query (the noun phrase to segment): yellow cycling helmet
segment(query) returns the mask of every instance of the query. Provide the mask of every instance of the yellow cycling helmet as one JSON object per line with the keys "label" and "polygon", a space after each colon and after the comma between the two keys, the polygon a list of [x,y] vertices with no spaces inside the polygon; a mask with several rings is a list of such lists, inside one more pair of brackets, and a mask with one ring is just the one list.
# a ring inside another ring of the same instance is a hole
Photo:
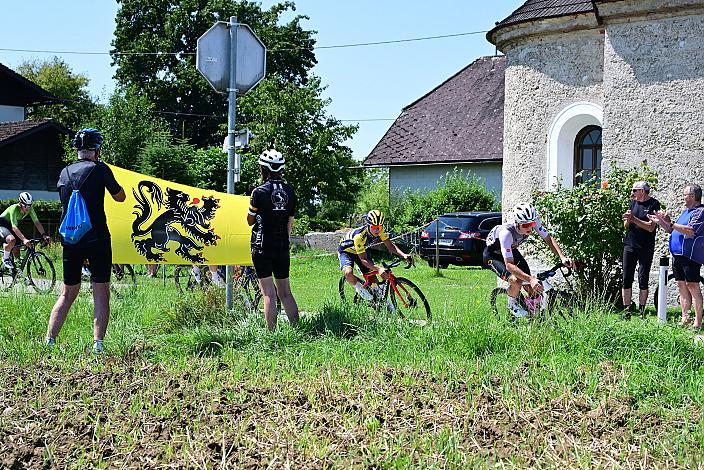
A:
{"label": "yellow cycling helmet", "polygon": [[383,225],[385,219],[384,215],[381,211],[377,210],[370,210],[365,217],[365,220],[368,225]]}

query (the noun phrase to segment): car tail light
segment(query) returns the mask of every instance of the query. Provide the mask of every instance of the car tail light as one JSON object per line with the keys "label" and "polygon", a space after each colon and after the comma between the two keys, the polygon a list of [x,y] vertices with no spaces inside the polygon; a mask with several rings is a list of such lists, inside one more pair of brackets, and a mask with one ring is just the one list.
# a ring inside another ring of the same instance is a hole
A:
{"label": "car tail light", "polygon": [[424,230],[421,233],[421,239],[426,239],[430,238],[430,235],[428,231]]}
{"label": "car tail light", "polygon": [[477,239],[481,238],[481,236],[480,232],[461,232],[458,238],[459,239]]}

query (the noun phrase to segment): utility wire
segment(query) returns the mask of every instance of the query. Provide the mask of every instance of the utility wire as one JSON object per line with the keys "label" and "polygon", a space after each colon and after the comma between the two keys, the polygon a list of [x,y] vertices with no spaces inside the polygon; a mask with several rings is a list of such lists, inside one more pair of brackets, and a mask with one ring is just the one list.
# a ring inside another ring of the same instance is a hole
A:
{"label": "utility wire", "polygon": [[[311,49],[316,50],[357,47],[394,44],[457,37],[486,33],[489,31],[483,30],[451,34],[402,39],[396,40],[357,43],[321,46],[317,46]],[[107,55],[111,52],[85,51],[47,50],[20,49],[7,48],[0,48],[0,51],[5,52],[39,53],[56,54],[93,55]],[[183,55],[195,55],[195,52],[115,52],[112,54],[127,56],[138,56]],[[307,50],[311,48],[300,47],[302,48],[286,48],[276,49],[273,51],[286,51]]]}

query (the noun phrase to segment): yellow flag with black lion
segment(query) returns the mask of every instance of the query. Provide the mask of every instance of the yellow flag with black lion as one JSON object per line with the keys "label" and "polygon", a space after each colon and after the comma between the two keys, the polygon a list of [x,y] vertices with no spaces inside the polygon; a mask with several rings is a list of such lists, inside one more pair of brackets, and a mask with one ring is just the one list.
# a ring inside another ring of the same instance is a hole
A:
{"label": "yellow flag with black lion", "polygon": [[249,243],[251,232],[246,220],[249,201],[248,197],[201,189],[148,176],[110,165],[115,177],[127,195],[126,202],[118,203],[106,194],[105,203],[108,225],[112,239],[113,264],[139,264],[146,263],[171,264],[248,265],[252,264]]}

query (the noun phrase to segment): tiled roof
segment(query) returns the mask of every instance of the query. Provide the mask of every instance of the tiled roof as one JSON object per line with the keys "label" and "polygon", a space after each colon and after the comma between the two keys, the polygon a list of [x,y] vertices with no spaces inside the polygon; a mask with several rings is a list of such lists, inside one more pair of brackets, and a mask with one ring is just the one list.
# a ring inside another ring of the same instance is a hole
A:
{"label": "tiled roof", "polygon": [[501,161],[503,153],[504,90],[505,56],[497,57],[481,57],[425,95],[403,109],[401,114],[363,162],[367,166],[458,162]]}
{"label": "tiled roof", "polygon": [[58,128],[63,133],[68,133],[67,129],[50,119],[40,119],[38,120],[30,120],[10,122],[0,122],[0,146],[3,146],[25,135],[30,134],[48,126],[52,126]]}
{"label": "tiled roof", "polygon": [[595,12],[594,6],[592,0],[527,0],[525,3],[506,18],[498,23],[487,35],[487,39],[493,43],[493,36],[495,32],[503,27],[519,23],[547,18],[551,18],[576,14]]}
{"label": "tiled roof", "polygon": [[0,105],[19,106],[25,107],[37,103],[46,103],[59,100],[56,96],[45,90],[38,85],[0,63]]}

